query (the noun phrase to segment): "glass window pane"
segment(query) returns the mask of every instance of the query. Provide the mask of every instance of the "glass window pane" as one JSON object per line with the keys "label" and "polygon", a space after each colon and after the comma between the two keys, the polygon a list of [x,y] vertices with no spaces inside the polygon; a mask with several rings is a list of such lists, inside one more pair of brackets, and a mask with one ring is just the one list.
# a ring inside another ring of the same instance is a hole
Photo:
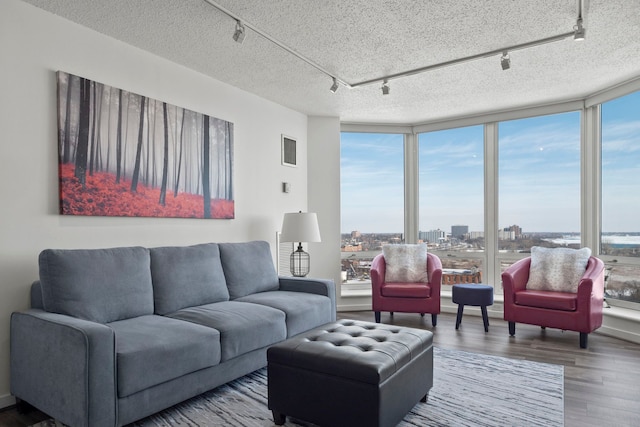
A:
{"label": "glass window pane", "polygon": [[368,283],[369,277],[370,263],[374,256],[381,252],[381,246],[386,243],[404,243],[403,231],[404,227],[404,134],[352,133],[343,132],[341,136],[341,258],[343,283]]}
{"label": "glass window pane", "polygon": [[427,242],[430,251],[439,256],[443,264],[443,285],[452,285],[458,283],[482,283],[484,251],[484,126],[473,126],[419,134],[419,232],[418,241]]}
{"label": "glass window pane", "polygon": [[580,112],[567,113],[502,122],[499,125],[499,228],[498,232],[499,250],[505,252],[528,252],[532,246],[555,247],[559,246],[580,247]]}
{"label": "glass window pane", "polygon": [[[602,164],[602,199],[601,254],[616,257],[616,263],[607,263],[608,276],[607,285],[607,300],[616,299],[640,303],[640,268],[636,261],[640,255],[640,219],[638,214],[640,205],[640,91],[632,94],[602,104],[602,148],[601,152]],[[635,265],[624,264],[630,262]]]}

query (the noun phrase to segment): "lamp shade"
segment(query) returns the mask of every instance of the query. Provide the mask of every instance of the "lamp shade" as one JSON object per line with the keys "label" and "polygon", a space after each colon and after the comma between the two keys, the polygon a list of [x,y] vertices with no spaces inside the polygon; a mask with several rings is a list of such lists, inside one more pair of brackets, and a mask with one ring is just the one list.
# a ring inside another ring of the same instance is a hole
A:
{"label": "lamp shade", "polygon": [[299,212],[297,213],[285,213],[282,226],[280,240],[284,242],[321,242],[321,238],[316,213],[305,213]]}

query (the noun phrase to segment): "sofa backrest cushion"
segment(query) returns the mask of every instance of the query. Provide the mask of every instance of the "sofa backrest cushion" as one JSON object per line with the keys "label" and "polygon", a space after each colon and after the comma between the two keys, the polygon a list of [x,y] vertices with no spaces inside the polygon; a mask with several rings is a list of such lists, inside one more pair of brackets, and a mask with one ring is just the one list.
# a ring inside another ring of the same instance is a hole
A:
{"label": "sofa backrest cushion", "polygon": [[39,269],[42,288],[43,306],[46,311],[69,315],[78,318],[103,323],[145,315],[153,314],[153,291],[151,279],[149,250],[141,247],[122,247],[120,248],[76,250],[68,250],[48,249],[41,252],[39,258]]}
{"label": "sofa backrest cushion", "polygon": [[239,243],[219,243],[222,264],[229,292],[231,299],[239,298],[253,293],[277,290],[279,286],[278,276],[273,263],[269,244],[265,240]]}
{"label": "sofa backrest cushion", "polygon": [[155,310],[156,314],[165,315],[184,308],[230,300],[220,258],[220,253],[218,245],[214,243],[181,247],[162,247],[150,249],[151,259],[151,271],[153,283]]}

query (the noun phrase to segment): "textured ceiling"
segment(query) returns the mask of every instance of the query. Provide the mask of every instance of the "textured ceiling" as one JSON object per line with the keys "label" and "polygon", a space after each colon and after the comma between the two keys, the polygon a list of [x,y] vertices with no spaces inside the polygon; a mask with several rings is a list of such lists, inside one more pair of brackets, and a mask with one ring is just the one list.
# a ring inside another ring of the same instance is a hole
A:
{"label": "textured ceiling", "polygon": [[[343,122],[413,124],[580,98],[614,85],[640,76],[640,0],[585,0],[583,14],[587,36],[584,42],[565,40],[511,53],[511,69],[502,71],[498,55],[390,81],[391,93],[382,97],[379,83],[350,89],[342,87],[334,94],[329,91],[331,78],[249,30],[243,45],[231,40],[236,21],[202,0],[23,0],[29,3],[87,27],[303,113],[321,116],[339,116]],[[349,84],[572,31],[578,12],[577,0],[234,0],[215,0],[224,8],[308,58]]]}

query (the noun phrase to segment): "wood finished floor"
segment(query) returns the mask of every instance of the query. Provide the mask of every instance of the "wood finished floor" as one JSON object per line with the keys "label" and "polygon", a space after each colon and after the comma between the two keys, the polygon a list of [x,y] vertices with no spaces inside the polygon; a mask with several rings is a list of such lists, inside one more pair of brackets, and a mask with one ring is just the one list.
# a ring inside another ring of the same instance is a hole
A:
{"label": "wood finished floor", "polygon": [[[492,319],[488,334],[484,332],[481,317],[465,314],[459,331],[455,331],[455,314],[444,313],[438,316],[438,327],[432,328],[429,314],[422,318],[416,314],[396,313],[393,317],[383,312],[381,322],[431,330],[434,334],[434,344],[439,347],[527,360],[565,365],[564,387],[565,391],[565,427],[609,427],[640,426],[640,349],[640,345],[597,334],[590,334],[588,350],[579,349],[578,333],[547,329],[543,331],[539,327],[517,324],[515,338],[509,338],[507,323],[499,319]],[[21,414],[10,408],[0,412],[0,427],[25,427],[44,419],[45,415],[36,411],[26,414]],[[340,312],[338,318],[373,321],[373,312]]]}
{"label": "wood finished floor", "polygon": [[[422,318],[416,314],[395,313],[393,317],[383,312],[380,320],[385,323],[431,330],[434,334],[434,345],[439,347],[540,362],[564,365],[565,427],[607,427],[640,426],[640,349],[640,345],[594,333],[589,335],[588,349],[579,349],[579,333],[552,329],[543,330],[536,326],[517,324],[515,337],[509,337],[507,322],[500,319],[490,319],[489,332],[485,334],[481,316],[464,315],[459,331],[455,329],[455,314],[444,313],[438,316],[438,327],[432,328],[430,314]],[[373,321],[373,312],[339,312],[339,318]]]}

